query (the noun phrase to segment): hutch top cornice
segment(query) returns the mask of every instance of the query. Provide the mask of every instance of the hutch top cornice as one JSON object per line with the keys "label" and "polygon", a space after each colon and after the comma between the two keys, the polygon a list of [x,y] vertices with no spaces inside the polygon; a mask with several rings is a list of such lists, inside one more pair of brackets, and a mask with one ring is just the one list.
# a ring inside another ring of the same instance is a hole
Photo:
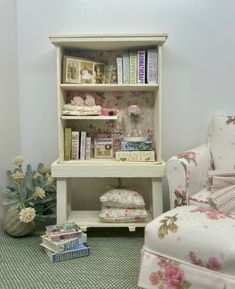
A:
{"label": "hutch top cornice", "polygon": [[49,36],[51,43],[57,47],[81,48],[82,49],[125,49],[130,48],[134,46],[136,47],[147,46],[153,46],[162,45],[167,40],[168,34],[164,33],[150,34],[131,34],[130,35],[126,34],[123,35],[119,34],[108,34],[102,35],[104,34],[88,35],[53,35]]}

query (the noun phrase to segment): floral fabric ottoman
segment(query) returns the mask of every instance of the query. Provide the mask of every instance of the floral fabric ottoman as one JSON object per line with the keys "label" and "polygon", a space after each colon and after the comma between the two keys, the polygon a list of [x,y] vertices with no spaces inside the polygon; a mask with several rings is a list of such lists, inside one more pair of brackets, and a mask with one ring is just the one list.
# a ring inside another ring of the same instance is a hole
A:
{"label": "floral fabric ottoman", "polygon": [[178,207],[163,214],[148,224],[145,230],[145,243],[142,252],[142,259],[138,284],[139,288],[178,289],[235,289],[235,215],[229,215],[214,209],[195,206]]}

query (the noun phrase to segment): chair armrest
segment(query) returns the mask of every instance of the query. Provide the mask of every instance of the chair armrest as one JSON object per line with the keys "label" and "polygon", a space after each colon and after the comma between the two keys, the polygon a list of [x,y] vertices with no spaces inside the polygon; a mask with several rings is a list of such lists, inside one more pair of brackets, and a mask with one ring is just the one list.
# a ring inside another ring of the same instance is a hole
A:
{"label": "chair armrest", "polygon": [[207,144],[203,144],[193,149],[179,154],[171,158],[167,161],[166,170],[166,174],[169,186],[170,194],[170,204],[171,208],[188,204],[188,197],[202,189],[204,187],[208,185],[208,170],[213,169],[213,163],[209,149]]}

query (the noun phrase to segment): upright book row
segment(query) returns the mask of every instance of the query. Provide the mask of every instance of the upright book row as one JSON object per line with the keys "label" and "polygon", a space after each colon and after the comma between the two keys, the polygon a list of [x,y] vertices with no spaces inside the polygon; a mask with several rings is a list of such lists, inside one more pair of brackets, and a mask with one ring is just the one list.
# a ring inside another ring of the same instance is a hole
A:
{"label": "upright book row", "polygon": [[87,159],[87,160],[91,158],[91,137],[87,136],[85,131],[74,131],[70,128],[65,128],[64,135],[65,133],[64,140],[64,159],[67,160],[83,160]]}
{"label": "upright book row", "polygon": [[142,84],[146,83],[151,84],[156,84],[158,80],[157,79],[157,49],[148,49],[147,51],[143,50],[133,52],[129,52],[123,53],[122,57],[117,57],[116,62],[117,60],[117,74],[118,84]]}

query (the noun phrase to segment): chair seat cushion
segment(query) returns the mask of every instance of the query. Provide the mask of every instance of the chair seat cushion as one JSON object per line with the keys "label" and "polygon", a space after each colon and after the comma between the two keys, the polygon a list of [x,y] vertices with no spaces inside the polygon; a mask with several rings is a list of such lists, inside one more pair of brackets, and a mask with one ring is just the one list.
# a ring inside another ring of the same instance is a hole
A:
{"label": "chair seat cushion", "polygon": [[209,198],[211,194],[211,190],[209,186],[205,187],[201,190],[195,194],[189,196],[189,203],[190,205],[194,205],[204,207],[209,207],[209,205],[208,198]]}
{"label": "chair seat cushion", "polygon": [[178,207],[163,214],[146,225],[145,234],[145,243],[144,248],[151,252],[182,262],[206,268],[218,272],[225,273],[229,275],[235,276],[235,215],[229,215],[214,209],[195,206]]}

